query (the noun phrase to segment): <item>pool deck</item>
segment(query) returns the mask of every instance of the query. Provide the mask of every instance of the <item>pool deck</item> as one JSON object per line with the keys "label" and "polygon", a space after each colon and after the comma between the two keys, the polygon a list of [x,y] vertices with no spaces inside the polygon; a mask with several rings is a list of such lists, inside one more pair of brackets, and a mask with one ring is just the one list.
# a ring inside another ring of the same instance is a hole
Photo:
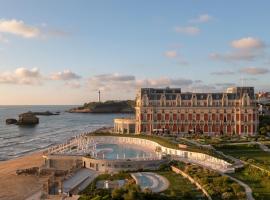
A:
{"label": "pool deck", "polygon": [[169,187],[169,181],[164,177],[155,173],[149,172],[140,172],[138,173],[132,173],[131,175],[135,180],[137,185],[138,183],[142,189],[146,189],[147,188],[156,193],[161,192],[165,190]]}

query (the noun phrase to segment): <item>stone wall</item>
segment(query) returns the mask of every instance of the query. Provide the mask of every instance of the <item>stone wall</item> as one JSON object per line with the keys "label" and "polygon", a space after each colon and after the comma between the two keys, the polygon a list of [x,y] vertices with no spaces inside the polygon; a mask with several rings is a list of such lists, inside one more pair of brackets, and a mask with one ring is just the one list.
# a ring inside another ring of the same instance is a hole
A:
{"label": "stone wall", "polygon": [[82,165],[82,160],[81,156],[73,156],[55,155],[47,155],[49,156],[44,156],[45,160],[45,166],[46,168],[50,168],[60,170],[72,170],[78,168],[80,168]]}
{"label": "stone wall", "polygon": [[149,169],[153,170],[158,169],[159,166],[163,163],[165,163],[169,161],[167,159],[155,160],[128,160],[130,159],[122,160],[109,160],[97,159],[85,157],[82,158],[83,163],[83,167],[84,167],[95,170],[96,171],[107,173],[115,172],[120,171],[135,171],[141,169]]}

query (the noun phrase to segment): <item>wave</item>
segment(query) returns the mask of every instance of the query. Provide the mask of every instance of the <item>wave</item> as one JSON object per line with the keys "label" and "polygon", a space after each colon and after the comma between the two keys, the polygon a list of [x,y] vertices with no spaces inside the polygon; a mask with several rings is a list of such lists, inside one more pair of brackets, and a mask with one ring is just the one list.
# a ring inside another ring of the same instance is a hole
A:
{"label": "wave", "polygon": [[33,149],[29,149],[17,152],[10,154],[7,155],[10,156],[14,156],[12,157],[16,156],[21,155],[23,154],[23,155],[28,153],[33,152],[39,149],[35,148],[31,148]]}
{"label": "wave", "polygon": [[14,135],[16,136],[6,137],[0,137],[0,138],[5,139],[10,139],[23,137],[25,136],[21,135]]}
{"label": "wave", "polygon": [[12,107],[0,107],[1,110],[0,115],[0,160],[5,160],[13,158],[22,156],[31,152],[47,148],[53,145],[59,144],[64,142],[75,136],[84,132],[90,132],[94,130],[104,126],[108,126],[112,124],[113,118],[118,117],[117,115],[102,115],[101,117],[98,115],[75,115],[67,113],[61,113],[61,116],[54,117],[42,117],[41,123],[34,128],[22,128],[15,126],[7,126],[4,119],[8,116],[16,116],[20,113],[24,112],[30,109],[35,110],[65,110],[65,107],[57,106],[53,107],[39,106],[30,107],[22,106]]}

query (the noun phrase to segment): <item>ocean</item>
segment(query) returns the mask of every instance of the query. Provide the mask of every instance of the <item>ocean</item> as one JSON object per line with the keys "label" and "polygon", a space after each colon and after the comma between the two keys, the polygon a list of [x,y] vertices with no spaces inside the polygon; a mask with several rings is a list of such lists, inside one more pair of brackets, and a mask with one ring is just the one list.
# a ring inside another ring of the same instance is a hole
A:
{"label": "ocean", "polygon": [[[113,126],[113,119],[119,117],[130,117],[130,114],[101,114],[79,113],[69,113],[64,111],[77,106],[0,106],[0,161],[6,160],[22,156],[38,150],[46,149],[49,146],[61,143],[74,136],[84,132],[89,132],[105,126]],[[38,116],[40,120],[39,124],[33,127],[26,127],[14,125],[6,125],[5,119],[10,118],[14,118],[18,119],[18,115],[30,111],[43,111],[60,112],[60,115],[46,116]]]}

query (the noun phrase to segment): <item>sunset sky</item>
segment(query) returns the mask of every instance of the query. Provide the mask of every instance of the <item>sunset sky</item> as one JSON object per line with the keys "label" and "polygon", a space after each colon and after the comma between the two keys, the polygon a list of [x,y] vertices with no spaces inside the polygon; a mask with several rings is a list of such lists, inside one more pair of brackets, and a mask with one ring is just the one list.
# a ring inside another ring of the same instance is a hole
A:
{"label": "sunset sky", "polygon": [[97,91],[101,90],[102,100],[111,99],[134,99],[136,88],[143,87],[181,87],[183,91],[203,92],[222,91],[228,86],[237,85],[254,86],[257,91],[263,90],[270,91],[270,53],[269,49],[270,39],[270,0],[256,0],[226,0],[221,1],[209,0],[172,0],[168,1],[160,0],[75,0],[48,0],[44,1],[30,0],[0,0],[0,105],[15,104],[46,104],[81,104],[88,101],[97,100]]}

